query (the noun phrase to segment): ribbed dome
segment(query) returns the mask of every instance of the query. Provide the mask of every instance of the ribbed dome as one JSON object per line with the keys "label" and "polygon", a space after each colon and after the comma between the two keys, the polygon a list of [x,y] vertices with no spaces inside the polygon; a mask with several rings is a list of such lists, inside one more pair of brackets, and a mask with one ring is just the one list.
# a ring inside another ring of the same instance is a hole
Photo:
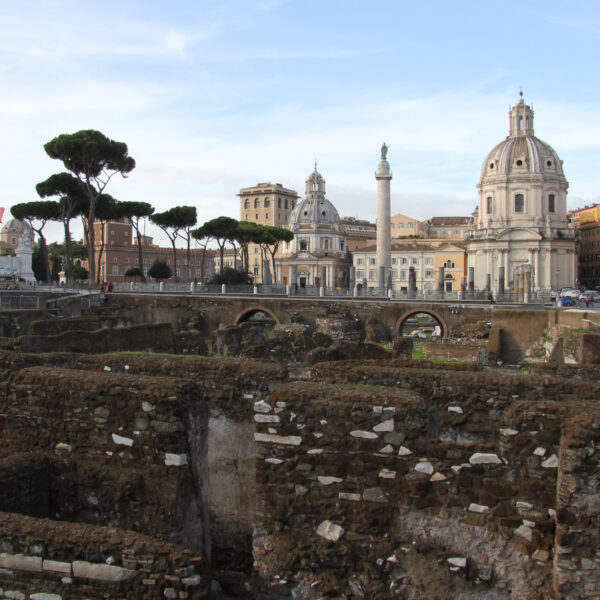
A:
{"label": "ribbed dome", "polygon": [[305,223],[317,224],[321,223],[336,224],[340,224],[340,218],[336,209],[330,201],[325,198],[325,181],[318,171],[315,163],[314,171],[309,175],[306,181],[306,196],[296,207],[292,212],[289,219],[290,225]]}
{"label": "ribbed dome", "polygon": [[564,180],[562,162],[555,151],[551,146],[534,135],[533,122],[533,110],[521,99],[509,112],[510,124],[510,132],[508,137],[493,148],[488,154],[482,165],[480,184],[492,183],[510,177],[540,175],[544,178],[559,180]]}
{"label": "ribbed dome", "polygon": [[320,199],[314,198],[306,198],[299,203],[290,216],[290,224],[305,223],[340,223],[340,218],[337,210],[330,201],[324,198]]}

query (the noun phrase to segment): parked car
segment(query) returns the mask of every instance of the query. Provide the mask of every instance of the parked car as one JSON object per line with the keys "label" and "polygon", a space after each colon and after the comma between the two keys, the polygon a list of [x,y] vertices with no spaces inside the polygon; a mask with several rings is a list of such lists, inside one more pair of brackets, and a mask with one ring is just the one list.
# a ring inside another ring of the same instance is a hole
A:
{"label": "parked car", "polygon": [[559,297],[560,305],[564,307],[570,307],[575,306],[575,300],[572,298],[562,295],[560,296]]}
{"label": "parked car", "polygon": [[592,290],[586,290],[579,295],[578,300],[582,302],[586,301],[589,296],[590,299],[592,303],[600,302],[600,292],[599,292]]}
{"label": "parked car", "polygon": [[563,290],[561,290],[561,297],[571,298],[574,299],[578,298],[580,294],[580,290],[572,288],[563,288]]}

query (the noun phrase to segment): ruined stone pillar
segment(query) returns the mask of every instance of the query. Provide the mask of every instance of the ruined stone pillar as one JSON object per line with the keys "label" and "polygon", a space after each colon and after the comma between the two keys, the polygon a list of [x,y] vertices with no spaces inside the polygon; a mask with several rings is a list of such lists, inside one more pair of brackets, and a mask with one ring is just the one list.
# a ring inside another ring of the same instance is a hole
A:
{"label": "ruined stone pillar", "polygon": [[486,283],[485,288],[486,292],[490,292],[491,290],[491,275],[492,274],[488,273],[486,275]]}
{"label": "ruined stone pillar", "polygon": [[356,284],[355,275],[355,267],[351,266],[353,267],[350,267],[349,276],[349,288],[352,289],[354,288]]}
{"label": "ruined stone pillar", "polygon": [[384,293],[386,284],[386,267],[384,266],[379,266],[379,272],[378,283],[379,293]]}
{"label": "ruined stone pillar", "polygon": [[415,298],[417,289],[416,284],[416,273],[415,269],[412,265],[409,269],[409,285],[408,294],[409,298]]}
{"label": "ruined stone pillar", "polygon": [[443,295],[444,290],[444,286],[445,268],[443,267],[439,267],[438,271],[437,290],[439,292]]}
{"label": "ruined stone pillar", "polygon": [[321,266],[321,287],[325,288],[327,285],[327,267],[323,266],[322,268]]}
{"label": "ruined stone pillar", "polygon": [[498,287],[497,294],[500,295],[504,294],[505,290],[505,270],[504,266],[500,266],[499,268],[498,281]]}
{"label": "ruined stone pillar", "polygon": [[390,166],[387,160],[387,155],[388,147],[384,143],[381,149],[381,158],[375,176],[377,183],[377,208],[376,249],[376,261],[378,269],[379,278],[378,285],[381,290],[385,289],[386,275],[391,266],[391,236],[390,213],[390,184],[392,177]]}
{"label": "ruined stone pillar", "polygon": [[474,291],[474,267],[469,267],[468,270],[468,290],[471,296],[473,295]]}

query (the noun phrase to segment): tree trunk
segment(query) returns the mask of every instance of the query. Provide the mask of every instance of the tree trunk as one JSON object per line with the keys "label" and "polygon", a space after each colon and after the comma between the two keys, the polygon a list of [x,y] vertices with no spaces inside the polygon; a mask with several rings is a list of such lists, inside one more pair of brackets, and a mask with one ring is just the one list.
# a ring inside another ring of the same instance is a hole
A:
{"label": "tree trunk", "polygon": [[95,212],[97,195],[93,187],[88,178],[86,178],[86,187],[88,196],[89,204],[87,224],[88,234],[88,250],[89,278],[89,287],[93,288],[96,276],[96,268],[94,259],[95,251],[95,234],[94,230]]}
{"label": "tree trunk", "polygon": [[143,260],[143,252],[142,237],[140,232],[139,221],[136,226],[131,218],[132,224],[135,230],[138,243],[138,255],[139,267],[142,273],[141,280],[142,284],[146,282],[145,272]]}
{"label": "tree trunk", "polygon": [[176,258],[177,256],[175,241],[175,238],[174,238],[170,241],[172,241],[173,253],[173,271],[172,273],[174,281],[176,284],[178,281],[176,264],[177,262]]}
{"label": "tree trunk", "polygon": [[39,236],[40,244],[46,275],[46,280],[49,285],[51,284],[51,276],[49,264],[48,250],[47,249],[46,240],[40,230],[36,230]]}
{"label": "tree trunk", "polygon": [[65,232],[65,241],[66,263],[66,278],[67,286],[71,286],[73,284],[72,275],[73,262],[72,253],[72,245],[69,224],[70,219],[64,219],[63,223]]}
{"label": "tree trunk", "polygon": [[[101,243],[98,255],[96,283],[99,284],[100,280],[101,266],[102,256],[104,252],[105,244],[105,222],[101,221]],[[108,275],[109,274],[105,273],[106,280]],[[91,277],[91,270],[90,275]]]}

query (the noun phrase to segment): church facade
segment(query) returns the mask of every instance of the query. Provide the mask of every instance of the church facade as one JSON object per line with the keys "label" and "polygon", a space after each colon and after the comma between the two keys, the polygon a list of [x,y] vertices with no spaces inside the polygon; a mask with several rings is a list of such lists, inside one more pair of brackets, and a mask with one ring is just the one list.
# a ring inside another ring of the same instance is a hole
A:
{"label": "church facade", "polygon": [[507,289],[537,291],[554,289],[573,284],[576,279],[576,258],[574,234],[568,223],[566,205],[568,183],[563,172],[562,162],[553,148],[534,135],[534,111],[521,99],[509,112],[509,136],[495,146],[484,160],[478,185],[478,204],[471,231],[466,235],[468,264],[475,289],[502,292]]}

